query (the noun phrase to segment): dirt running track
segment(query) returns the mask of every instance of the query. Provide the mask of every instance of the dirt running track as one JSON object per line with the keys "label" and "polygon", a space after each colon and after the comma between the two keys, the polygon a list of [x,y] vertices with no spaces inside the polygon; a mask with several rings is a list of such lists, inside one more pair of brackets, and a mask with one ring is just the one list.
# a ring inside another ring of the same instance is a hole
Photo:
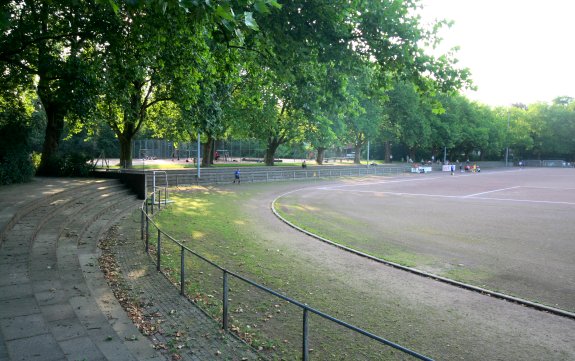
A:
{"label": "dirt running track", "polygon": [[[270,209],[272,200],[288,191],[306,187],[318,188],[319,184],[300,183],[280,184],[269,191],[264,191],[245,205],[246,214],[251,215],[250,227],[265,236],[271,247],[288,248],[308,263],[311,271],[331,275],[333,279],[343,283],[358,303],[377,304],[370,314],[354,316],[352,321],[361,327],[361,318],[373,318],[384,314],[394,314],[393,324],[381,324],[381,330],[373,330],[379,335],[393,339],[416,339],[417,351],[439,360],[575,360],[575,320],[550,314],[487,296],[395,269],[350,253],[316,240],[293,229],[274,216]],[[490,191],[496,189],[491,186],[484,191],[474,191],[485,197],[496,197]],[[437,195],[445,195],[445,190],[436,185],[435,190]],[[321,184],[332,187],[341,186],[342,182]],[[575,274],[562,274],[572,282]],[[483,172],[480,176],[487,179],[489,172]],[[454,181],[446,177],[443,183]],[[552,268],[548,272],[561,272]],[[520,259],[513,267],[521,265]],[[459,196],[471,194],[463,192]],[[505,198],[514,197],[508,194]]]}

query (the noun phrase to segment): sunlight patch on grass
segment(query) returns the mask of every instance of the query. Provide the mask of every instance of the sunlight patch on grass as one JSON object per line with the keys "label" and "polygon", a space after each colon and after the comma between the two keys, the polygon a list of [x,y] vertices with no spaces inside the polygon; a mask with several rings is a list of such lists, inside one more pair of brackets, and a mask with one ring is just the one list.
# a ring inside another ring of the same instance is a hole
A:
{"label": "sunlight patch on grass", "polygon": [[204,239],[202,238],[206,237],[206,233],[202,231],[198,230],[193,230],[192,229],[191,234],[192,239]]}

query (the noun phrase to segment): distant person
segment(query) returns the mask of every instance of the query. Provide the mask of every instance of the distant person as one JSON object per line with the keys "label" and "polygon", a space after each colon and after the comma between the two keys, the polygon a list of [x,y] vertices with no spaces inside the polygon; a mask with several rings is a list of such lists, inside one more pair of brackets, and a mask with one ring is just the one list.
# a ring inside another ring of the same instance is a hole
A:
{"label": "distant person", "polygon": [[302,168],[305,169],[307,168],[307,165],[305,159],[302,163]]}
{"label": "distant person", "polygon": [[234,179],[233,183],[237,183],[235,182],[237,181],[239,185],[241,181],[240,178],[240,171],[241,170],[237,169],[236,170],[234,173]]}
{"label": "distant person", "polygon": [[451,174],[453,177],[455,169],[455,165],[451,165],[450,169],[451,167]]}

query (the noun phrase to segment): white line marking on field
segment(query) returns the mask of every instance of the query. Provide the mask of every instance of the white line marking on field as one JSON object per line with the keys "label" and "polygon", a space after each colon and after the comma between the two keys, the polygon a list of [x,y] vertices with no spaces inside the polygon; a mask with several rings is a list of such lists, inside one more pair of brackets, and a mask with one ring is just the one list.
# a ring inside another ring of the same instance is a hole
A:
{"label": "white line marking on field", "polygon": [[425,194],[421,193],[394,192],[376,191],[370,191],[348,190],[343,190],[341,191],[348,192],[368,193],[383,194],[402,196],[408,196],[427,197],[448,198],[462,198],[464,197],[452,195]]}
{"label": "white line marking on field", "polygon": [[513,186],[515,187],[511,187],[499,189],[483,192],[463,196],[463,198],[468,198],[490,193],[499,192],[507,190],[520,188],[520,186]]}
{"label": "white line marking on field", "polygon": [[440,177],[430,177],[428,178],[407,179],[395,180],[389,180],[376,182],[360,183],[340,185],[334,186],[329,186],[319,187],[316,189],[325,190],[332,190],[344,188],[349,187],[363,186],[367,186],[383,184],[400,183],[409,182],[422,181],[440,179]]}
{"label": "white line marking on field", "polygon": [[491,200],[503,201],[514,202],[535,203],[550,204],[573,205],[575,205],[575,202],[554,201],[536,200],[513,199],[500,198],[484,197],[483,197],[476,197],[472,199]]}
{"label": "white line marking on field", "polygon": [[[501,198],[487,197],[477,197],[449,195],[416,193],[398,192],[367,191],[351,190],[338,190],[344,192],[368,193],[401,196],[430,197],[441,198],[463,199],[484,200],[490,200],[510,202],[536,203],[543,204],[573,205],[575,205],[575,202],[553,201],[538,200],[518,199]],[[323,190],[330,190],[332,189],[326,188],[317,188]],[[489,192],[477,193],[480,194],[490,193]],[[517,188],[516,186],[511,188]]]}
{"label": "white line marking on field", "polygon": [[557,190],[562,191],[568,191],[575,190],[575,188],[568,188],[554,187],[550,187],[532,186],[521,186],[522,188],[537,189]]}

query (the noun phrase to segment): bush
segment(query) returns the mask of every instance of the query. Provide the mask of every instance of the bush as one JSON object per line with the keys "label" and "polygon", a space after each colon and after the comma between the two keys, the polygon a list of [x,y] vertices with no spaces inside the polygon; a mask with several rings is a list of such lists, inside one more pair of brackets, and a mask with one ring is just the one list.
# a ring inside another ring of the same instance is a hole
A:
{"label": "bush", "polygon": [[87,162],[92,158],[87,155],[83,153],[77,152],[69,153],[64,156],[63,166],[61,175],[66,176],[78,176],[85,177],[89,175],[93,167]]}
{"label": "bush", "polygon": [[47,161],[42,170],[42,174],[53,176],[59,176],[72,177],[70,176],[83,177],[88,176],[93,167],[87,162],[92,158],[81,152],[72,152],[63,154],[61,153],[53,156]]}
{"label": "bush", "polygon": [[5,185],[15,183],[21,183],[30,181],[35,172],[35,168],[31,156],[24,152],[12,149],[7,151],[3,159],[0,163],[0,184]]}

